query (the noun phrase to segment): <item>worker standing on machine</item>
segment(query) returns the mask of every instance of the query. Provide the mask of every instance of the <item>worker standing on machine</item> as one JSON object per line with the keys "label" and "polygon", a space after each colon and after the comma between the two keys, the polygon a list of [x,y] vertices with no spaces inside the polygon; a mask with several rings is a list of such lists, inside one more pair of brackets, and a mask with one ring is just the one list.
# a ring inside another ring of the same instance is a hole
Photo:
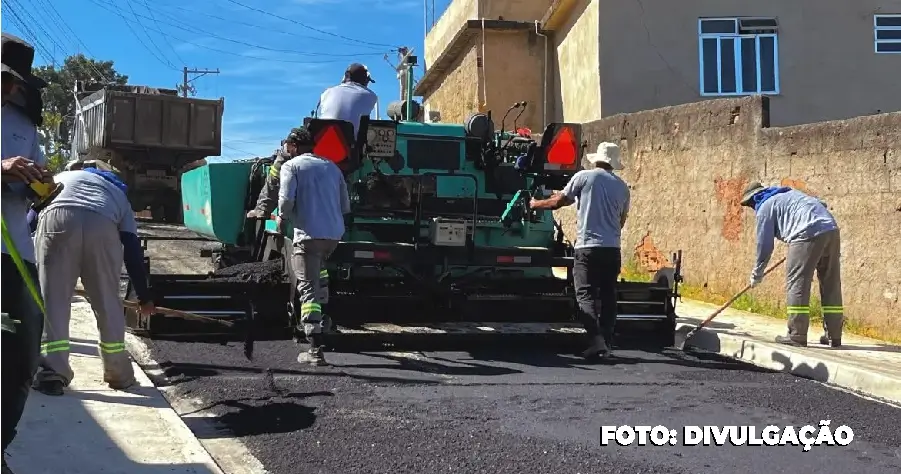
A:
{"label": "worker standing on machine", "polygon": [[321,96],[319,103],[319,110],[317,118],[321,119],[340,120],[352,123],[354,128],[354,140],[358,132],[361,116],[370,116],[378,101],[377,95],[367,87],[371,83],[375,83],[365,65],[353,63],[346,70],[341,84],[326,89]]}
{"label": "worker standing on machine", "polygon": [[788,325],[788,336],[776,336],[776,343],[797,346],[806,346],[809,326],[810,300],[811,286],[815,270],[818,276],[822,303],[824,334],[820,339],[821,344],[840,348],[843,325],[843,303],[841,285],[840,252],[841,245],[839,228],[835,219],[821,200],[789,187],[764,187],[758,182],[753,182],[745,189],[740,205],[755,209],[757,224],[757,260],[750,277],[750,286],[755,286],[761,282],[764,270],[772,254],[775,238],[788,243],[786,262],[786,278]]}
{"label": "worker standing on machine", "polygon": [[580,316],[590,339],[589,346],[582,354],[587,358],[610,356],[617,313],[617,301],[616,286],[621,267],[621,231],[626,221],[630,206],[630,191],[625,182],[612,171],[623,169],[620,159],[620,149],[616,144],[604,142],[599,145],[596,153],[588,154],[586,159],[597,168],[577,172],[570,180],[562,191],[545,200],[532,199],[529,206],[533,209],[556,209],[576,203],[577,207],[577,238],[574,246],[575,254],[573,275]]}
{"label": "worker standing on machine", "polygon": [[279,173],[283,164],[299,154],[296,147],[296,140],[292,138],[294,133],[299,130],[295,128],[290,132],[288,137],[282,141],[281,147],[277,150],[273,156],[273,162],[266,177],[264,186],[259,195],[255,209],[248,212],[246,217],[250,219],[268,220],[277,203],[279,191]]}
{"label": "worker standing on machine", "polygon": [[125,389],[135,383],[131,361],[124,345],[125,327],[123,307],[119,294],[120,271],[124,263],[140,304],[140,312],[146,316],[156,312],[148,288],[141,245],[137,236],[137,226],[125,184],[109,169],[87,168],[82,170],[66,171],[56,175],[55,181],[63,184],[62,192],[39,214],[35,237],[38,267],[48,323],[41,345],[42,357],[34,388],[48,395],[61,395],[74,376],[69,363],[69,325],[71,313],[71,302],[76,282],[80,278],[96,317],[99,331],[99,348],[104,370],[104,381],[113,389]]}
{"label": "worker standing on machine", "polygon": [[292,293],[291,300],[295,314],[299,314],[303,331],[310,345],[310,350],[299,353],[298,362],[323,365],[325,361],[322,352],[322,333],[328,330],[328,321],[323,318],[323,305],[328,302],[328,291],[321,280],[324,270],[324,263],[336,248],[345,231],[344,215],[350,213],[350,202],[344,175],[335,163],[310,153],[314,146],[312,135],[305,129],[300,129],[295,138],[297,148],[301,154],[285,163],[280,170],[281,187],[279,193],[277,224],[280,229],[285,220],[289,220],[294,230],[291,262],[292,276]]}
{"label": "worker standing on machine", "polygon": [[[29,103],[27,98],[36,96],[34,92],[46,86],[45,82],[32,74],[34,48],[19,38],[2,32],[2,201],[3,232],[2,253],[2,307],[3,319],[2,342],[2,451],[2,468],[4,473],[10,472],[6,464],[5,452],[16,435],[16,429],[24,410],[39,355],[43,316],[35,296],[39,296],[35,251],[26,219],[31,199],[29,184],[49,181],[50,174],[45,167],[46,160],[41,150],[35,115],[28,111],[42,108],[40,104]],[[35,295],[30,292],[26,278],[34,285]],[[12,245],[7,247],[7,238]]]}

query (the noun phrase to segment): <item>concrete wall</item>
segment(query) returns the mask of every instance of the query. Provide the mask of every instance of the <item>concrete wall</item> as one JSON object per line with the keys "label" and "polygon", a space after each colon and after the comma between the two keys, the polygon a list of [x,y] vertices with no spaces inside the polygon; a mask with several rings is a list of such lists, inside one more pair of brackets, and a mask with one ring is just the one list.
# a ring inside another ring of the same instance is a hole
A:
{"label": "concrete wall", "polygon": [[439,19],[426,35],[423,55],[425,59],[427,69],[442,54],[444,50],[461,28],[466,20],[478,18],[479,0],[453,0],[448,6]]}
{"label": "concrete wall", "polygon": [[[755,259],[754,213],[737,205],[742,190],[750,180],[798,187],[826,200],[842,228],[842,268],[844,302],[848,318],[881,334],[901,335],[901,138],[901,112],[860,117],[847,120],[779,128],[761,128],[764,114],[761,97],[738,99],[721,99],[610,117],[584,125],[590,150],[605,140],[621,144],[626,168],[622,174],[632,189],[632,212],[624,230],[623,259],[637,258],[653,270],[655,260],[668,259],[674,251],[682,249],[686,282],[729,296],[745,285]],[[755,298],[784,307],[784,269],[774,271],[754,293]],[[574,230],[575,218],[571,207],[557,212],[570,236]],[[773,261],[784,255],[785,244],[777,243]]]}
{"label": "concrete wall", "polygon": [[[776,126],[848,118],[860,115],[901,110],[901,62],[896,54],[874,54],[874,13],[901,13],[901,0],[800,0],[789,2],[782,0],[682,0],[676,9],[668,0],[644,0],[640,2],[624,1],[603,3],[600,15],[600,52],[603,116],[632,112],[700,100],[698,26],[698,17],[775,16],[779,22],[778,41],[781,94],[772,97],[771,123]],[[571,75],[564,63],[562,74]]]}
{"label": "concrete wall", "polygon": [[[498,130],[504,114],[509,107],[518,101],[528,101],[528,106],[517,122],[517,126],[525,126],[537,133],[544,129],[542,118],[543,86],[542,82],[545,57],[545,40],[531,31],[499,31],[487,33],[484,67],[480,72],[486,79],[487,108],[492,110],[492,117]],[[504,127],[509,130],[518,111],[512,111]]]}
{"label": "concrete wall", "polygon": [[440,122],[449,123],[463,123],[469,113],[478,110],[481,99],[481,72],[476,64],[481,53],[480,43],[474,44],[455,61],[451,67],[450,71],[430,94],[424,98],[423,103],[428,110],[441,112]]}
{"label": "concrete wall", "polygon": [[549,109],[554,112],[548,116],[550,121],[585,122],[601,118],[601,85],[600,80],[598,15],[600,0],[579,0],[567,22],[552,34],[553,44],[553,65],[549,73],[550,94],[549,95]]}

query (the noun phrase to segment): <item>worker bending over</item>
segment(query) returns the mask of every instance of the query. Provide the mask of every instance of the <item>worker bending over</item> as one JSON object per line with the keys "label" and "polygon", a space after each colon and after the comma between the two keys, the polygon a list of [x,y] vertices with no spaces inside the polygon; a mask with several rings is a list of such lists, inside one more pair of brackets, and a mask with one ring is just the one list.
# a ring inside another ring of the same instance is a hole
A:
{"label": "worker bending over", "polygon": [[294,136],[294,133],[300,129],[291,129],[291,131],[288,136],[283,142],[281,148],[277,150],[273,156],[274,160],[265,179],[265,183],[259,195],[257,203],[255,208],[247,213],[247,218],[254,219],[268,220],[277,203],[279,191],[279,171],[284,163],[299,154]]}
{"label": "worker bending over", "polygon": [[347,69],[342,83],[325,90],[321,96],[319,104],[319,112],[317,118],[347,121],[353,124],[355,141],[359,128],[361,116],[370,116],[378,100],[377,95],[367,87],[369,83],[375,83],[366,67],[358,63],[353,63]]}
{"label": "worker bending over", "polygon": [[[28,99],[40,95],[33,92],[46,86],[45,82],[32,74],[34,48],[19,38],[3,32],[2,39],[2,140],[2,214],[4,226],[2,249],[2,300],[3,325],[2,336],[2,434],[2,468],[4,473],[9,472],[6,463],[5,452],[16,435],[17,427],[25,408],[38,358],[43,319],[40,308],[28,288],[23,272],[37,288],[38,282],[34,246],[30,235],[26,216],[32,201],[28,183],[48,181],[51,175],[46,169],[36,122],[42,105],[30,103]],[[21,274],[12,255],[17,251],[23,265]],[[5,236],[9,238],[15,249],[7,247]]]}
{"label": "worker bending over", "polygon": [[621,230],[625,223],[630,205],[630,191],[625,182],[612,171],[622,169],[619,146],[606,142],[599,145],[596,153],[586,155],[588,160],[596,169],[581,170],[573,176],[562,191],[545,200],[532,199],[529,206],[533,209],[556,209],[576,203],[577,207],[577,231],[574,260],[573,275],[579,314],[590,340],[589,347],[582,353],[585,358],[610,356],[617,313],[616,285],[621,266]]}
{"label": "worker bending over", "polygon": [[145,315],[153,314],[155,309],[149,293],[143,262],[143,252],[138,238],[135,217],[126,195],[127,188],[112,171],[95,168],[67,171],[55,175],[55,181],[64,185],[63,191],[38,215],[35,239],[41,288],[46,308],[47,321],[41,346],[41,368],[35,380],[35,389],[49,395],[61,395],[75,375],[68,362],[70,349],[69,330],[72,297],[78,278],[80,278],[98,322],[100,353],[104,369],[104,380],[112,389],[125,389],[135,382],[132,366],[124,345],[125,325],[123,308],[119,293],[120,274],[123,260],[140,304],[140,312]]}
{"label": "worker bending over", "polygon": [[294,229],[291,263],[293,284],[291,301],[300,317],[300,323],[310,345],[309,351],[299,353],[298,362],[320,365],[325,363],[321,346],[321,337],[328,324],[323,318],[322,305],[328,303],[328,292],[321,283],[320,276],[324,270],[324,263],[336,248],[345,231],[344,215],[350,213],[350,203],[346,183],[342,172],[335,163],[312,154],[313,139],[307,130],[301,129],[297,137],[297,147],[303,153],[287,162],[281,167],[280,178],[282,183],[279,194],[277,225],[281,229],[283,221],[288,220]]}
{"label": "worker bending over", "polygon": [[773,251],[775,238],[787,243],[786,278],[788,329],[788,336],[777,336],[776,342],[796,346],[806,346],[808,336],[811,286],[815,270],[819,281],[825,334],[819,339],[821,344],[839,348],[841,343],[843,320],[843,309],[840,268],[840,232],[836,221],[823,202],[800,191],[787,187],[763,187],[759,182],[753,182],[745,190],[740,204],[754,209],[756,214],[757,258],[749,282],[753,287],[760,283]]}

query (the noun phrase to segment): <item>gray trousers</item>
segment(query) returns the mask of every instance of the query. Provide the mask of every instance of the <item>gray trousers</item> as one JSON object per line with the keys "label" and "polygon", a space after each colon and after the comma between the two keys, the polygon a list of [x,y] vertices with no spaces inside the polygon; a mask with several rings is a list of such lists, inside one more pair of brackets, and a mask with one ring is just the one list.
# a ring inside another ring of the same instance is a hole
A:
{"label": "gray trousers", "polygon": [[41,347],[40,371],[37,375],[38,380],[59,380],[68,385],[74,377],[69,361],[70,346],[69,331],[72,299],[77,281],[80,277],[94,311],[100,336],[99,347],[104,369],[104,381],[108,383],[126,383],[134,380],[133,368],[124,344],[125,324],[123,307],[119,297],[120,274],[123,264],[123,250],[117,225],[106,217],[86,209],[70,208],[58,208],[45,211],[40,216],[35,237],[35,244],[41,290],[46,310],[46,321]]}
{"label": "gray trousers", "polygon": [[265,183],[259,195],[255,210],[259,210],[265,215],[269,214],[277,207],[280,179],[279,175],[281,166],[287,161],[291,159],[289,155],[278,153],[266,177]]}
{"label": "gray trousers", "polygon": [[338,240],[313,239],[293,243],[292,267],[296,281],[296,300],[299,305],[298,313],[306,335],[321,334],[323,330],[323,305],[327,304],[329,299],[328,282],[328,272],[324,268],[324,264],[338,244]]}
{"label": "gray trousers", "polygon": [[786,260],[788,331],[790,337],[806,340],[808,334],[810,309],[810,296],[813,277],[816,271],[819,284],[823,316],[823,324],[826,335],[833,339],[841,337],[844,318],[841,282],[840,249],[840,234],[838,230],[822,234],[808,241],[789,243]]}

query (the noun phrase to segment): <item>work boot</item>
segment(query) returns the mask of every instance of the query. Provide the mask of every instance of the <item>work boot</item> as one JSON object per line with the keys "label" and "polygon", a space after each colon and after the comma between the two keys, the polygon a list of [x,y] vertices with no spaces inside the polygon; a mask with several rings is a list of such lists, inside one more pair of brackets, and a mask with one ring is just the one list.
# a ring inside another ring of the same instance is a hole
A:
{"label": "work boot", "polygon": [[835,338],[830,338],[827,334],[820,337],[819,343],[823,345],[827,345],[832,347],[837,348],[841,346],[841,337]]}
{"label": "work boot", "polygon": [[298,355],[297,359],[298,363],[318,366],[323,366],[327,364],[324,358],[321,347],[312,348],[307,351],[302,352]]}
{"label": "work boot", "polygon": [[791,346],[800,347],[807,347],[807,339],[797,336],[776,336],[775,341],[777,343]]}
{"label": "work boot", "polygon": [[582,352],[582,356],[587,359],[602,358],[607,358],[610,354],[610,350],[604,337],[600,335],[592,337],[590,346]]}
{"label": "work boot", "polygon": [[124,390],[136,384],[137,383],[136,379],[132,378],[133,379],[123,381],[121,380],[105,379],[104,381],[108,384],[109,388],[116,390]]}
{"label": "work boot", "polygon": [[264,220],[268,219],[268,216],[263,211],[258,209],[255,209],[250,211],[245,215],[249,219],[253,219]]}
{"label": "work boot", "polygon": [[60,396],[64,394],[64,390],[65,384],[60,380],[50,379],[48,380],[40,380],[42,381],[35,380],[32,385],[33,389],[46,395],[53,396]]}

